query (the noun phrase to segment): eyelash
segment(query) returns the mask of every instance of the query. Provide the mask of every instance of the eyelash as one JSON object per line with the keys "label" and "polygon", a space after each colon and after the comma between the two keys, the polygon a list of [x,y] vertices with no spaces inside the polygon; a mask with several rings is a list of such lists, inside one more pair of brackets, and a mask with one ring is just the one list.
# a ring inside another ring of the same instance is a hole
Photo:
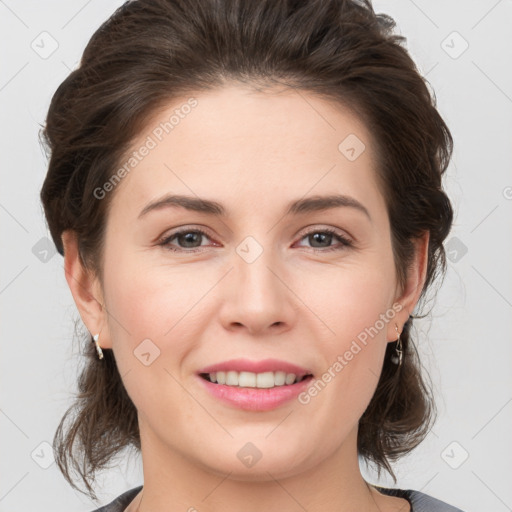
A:
{"label": "eyelash", "polygon": [[[338,232],[331,228],[323,228],[309,231],[302,236],[300,240],[301,240],[313,234],[318,233],[332,235],[341,243],[341,246],[336,246],[323,249],[315,248],[310,248],[315,252],[322,253],[342,250],[353,246],[353,242],[347,238],[339,234]],[[198,228],[190,229],[186,228],[175,232],[161,241],[158,245],[163,247],[173,252],[194,253],[201,252],[202,248],[184,249],[181,248],[177,249],[170,245],[170,241],[184,234],[193,233],[197,233],[203,235],[208,238],[210,238],[208,234],[203,230]]]}

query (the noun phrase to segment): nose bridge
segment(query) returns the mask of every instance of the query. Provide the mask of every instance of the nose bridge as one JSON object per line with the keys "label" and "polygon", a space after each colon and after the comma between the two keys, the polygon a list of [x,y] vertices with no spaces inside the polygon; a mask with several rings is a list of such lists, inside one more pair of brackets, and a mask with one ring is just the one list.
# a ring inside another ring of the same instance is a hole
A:
{"label": "nose bridge", "polygon": [[289,315],[292,310],[286,299],[286,288],[279,277],[280,273],[280,267],[275,249],[270,245],[272,237],[267,236],[261,242],[254,236],[248,236],[235,247],[234,270],[231,274],[235,282],[230,284],[236,288],[231,295],[230,304],[225,311],[229,312],[227,320],[231,324],[242,324],[251,331],[261,331],[275,324],[282,324],[291,322]]}
{"label": "nose bridge", "polygon": [[241,295],[249,294],[252,301],[269,303],[272,297],[279,287],[278,280],[275,275],[276,270],[270,271],[277,266],[276,263],[275,252],[270,241],[271,237],[266,237],[264,241],[260,242],[255,236],[249,235],[236,246],[236,268],[241,288]]}

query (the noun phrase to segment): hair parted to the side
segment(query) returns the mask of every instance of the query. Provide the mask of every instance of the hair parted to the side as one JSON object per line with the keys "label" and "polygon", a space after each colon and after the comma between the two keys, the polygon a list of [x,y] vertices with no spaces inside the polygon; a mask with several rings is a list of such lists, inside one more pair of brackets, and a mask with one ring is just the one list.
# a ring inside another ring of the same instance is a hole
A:
{"label": "hair parted to the side", "polygon": [[[102,259],[106,218],[115,189],[99,201],[93,191],[108,181],[153,114],[176,98],[238,81],[261,89],[282,86],[313,93],[353,110],[361,118],[376,141],[379,163],[378,173],[390,220],[393,252],[398,279],[403,285],[413,254],[413,241],[429,231],[428,268],[422,299],[435,277],[444,273],[446,265],[443,243],[451,227],[453,213],[450,202],[442,188],[442,178],[451,157],[452,137],[435,106],[435,99],[403,45],[404,39],[394,34],[394,21],[388,16],[375,14],[369,0],[134,0],[126,2],[95,32],[84,51],[79,67],[71,72],[53,95],[41,139],[50,158],[41,196],[49,228],[58,250],[63,255],[61,233],[68,228],[77,232],[81,262],[102,279]],[[59,467],[70,484],[78,490],[70,469],[77,472],[91,497],[97,499],[92,487],[96,471],[107,467],[113,456],[128,446],[141,450],[136,408],[126,393],[111,350],[104,349],[104,360],[98,361],[90,336],[85,337],[84,367],[78,382],[79,394],[59,425],[54,440],[54,452]],[[388,344],[382,373],[375,394],[359,422],[358,453],[364,460],[388,471],[396,479],[389,463],[415,448],[428,433],[435,415],[433,396],[425,382],[411,335],[412,315],[403,327],[401,336],[405,358],[399,371],[390,360],[396,344]]]}

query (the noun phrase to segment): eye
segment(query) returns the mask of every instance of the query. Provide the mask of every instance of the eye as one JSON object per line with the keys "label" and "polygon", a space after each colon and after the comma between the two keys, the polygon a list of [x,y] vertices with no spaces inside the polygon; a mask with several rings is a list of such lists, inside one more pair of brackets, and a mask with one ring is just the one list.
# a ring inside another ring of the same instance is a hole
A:
{"label": "eye", "polygon": [[[197,245],[198,240],[200,242],[202,237],[208,237],[208,234],[204,231],[200,229],[191,229],[183,229],[175,232],[161,241],[158,245],[162,246],[172,251],[179,252],[199,252],[196,248],[201,247],[202,244]],[[181,244],[185,245],[177,248],[171,245],[171,243],[175,238]],[[197,250],[184,250],[186,249],[195,249]]]}
{"label": "eye", "polygon": [[[343,235],[332,228],[317,229],[307,232],[300,240],[307,239],[314,244],[320,244],[320,248],[313,246],[312,248],[317,252],[322,252],[342,250],[353,246],[353,242]],[[333,239],[339,241],[341,245],[335,246],[329,246]],[[322,244],[328,244],[323,246]]]}
{"label": "eye", "polygon": [[[161,240],[158,244],[174,252],[182,252],[189,253],[200,252],[202,247],[201,240],[204,236],[209,239],[209,235],[203,230],[197,228],[195,229],[186,228],[175,232]],[[353,246],[353,242],[332,228],[326,228],[318,229],[312,230],[303,235],[300,240],[308,239],[313,244],[312,249],[316,252],[323,252],[341,250]],[[330,246],[333,239],[338,241],[340,245],[334,246]],[[170,243],[176,239],[179,245],[178,247]],[[320,244],[320,246],[314,246],[314,244]]]}

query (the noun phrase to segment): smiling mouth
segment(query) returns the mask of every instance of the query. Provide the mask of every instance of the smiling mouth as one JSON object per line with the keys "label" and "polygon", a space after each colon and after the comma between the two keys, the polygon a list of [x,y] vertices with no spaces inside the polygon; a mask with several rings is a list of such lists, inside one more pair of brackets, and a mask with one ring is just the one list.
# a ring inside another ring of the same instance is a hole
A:
{"label": "smiling mouth", "polygon": [[251,372],[223,371],[208,373],[199,373],[200,377],[211,383],[236,387],[249,388],[269,389],[276,387],[289,386],[312,378],[312,374],[298,375],[291,373],[287,373],[282,371],[255,373]]}

